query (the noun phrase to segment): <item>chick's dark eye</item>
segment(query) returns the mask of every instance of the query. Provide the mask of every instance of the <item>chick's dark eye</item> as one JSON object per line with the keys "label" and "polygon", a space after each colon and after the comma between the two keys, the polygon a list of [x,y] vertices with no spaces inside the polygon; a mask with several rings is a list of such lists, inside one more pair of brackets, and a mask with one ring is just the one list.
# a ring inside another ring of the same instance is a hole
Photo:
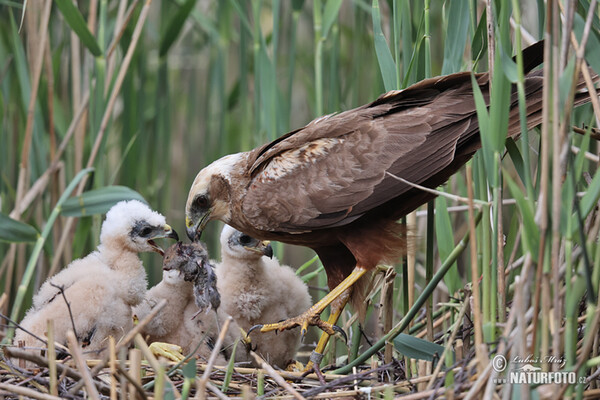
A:
{"label": "chick's dark eye", "polygon": [[203,209],[208,207],[208,200],[207,196],[203,195],[196,197],[196,199],[194,201],[194,207],[198,209]]}
{"label": "chick's dark eye", "polygon": [[150,227],[144,227],[140,232],[140,236],[144,237],[148,237],[152,232],[152,228]]}
{"label": "chick's dark eye", "polygon": [[241,245],[249,245],[251,243],[252,239],[250,236],[246,235],[241,235],[239,240]]}

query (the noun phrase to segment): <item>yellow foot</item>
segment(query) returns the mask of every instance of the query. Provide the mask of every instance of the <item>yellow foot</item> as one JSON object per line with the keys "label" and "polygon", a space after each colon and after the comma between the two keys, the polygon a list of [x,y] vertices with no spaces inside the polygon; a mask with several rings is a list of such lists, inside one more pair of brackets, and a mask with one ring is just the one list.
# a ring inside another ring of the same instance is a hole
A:
{"label": "yellow foot", "polygon": [[[322,311],[344,293],[351,288],[354,283],[368,271],[358,265],[344,280],[323,298],[304,313],[298,316],[275,324],[255,325],[248,331],[248,335],[254,330],[258,329],[262,332],[276,331],[278,332],[300,326],[302,337],[306,334],[308,326],[317,326],[330,336],[339,332],[347,343],[347,337],[343,330],[333,323],[323,321],[319,318]],[[344,299],[341,304],[345,304],[346,299]]]}
{"label": "yellow foot", "polygon": [[310,309],[308,311],[296,317],[273,324],[256,325],[250,328],[248,332],[248,336],[254,330],[258,329],[262,332],[268,332],[273,331],[280,332],[300,326],[301,328],[301,335],[303,336],[307,333],[308,326],[316,326],[329,335],[340,334],[347,343],[347,337],[343,329],[336,325],[324,321],[320,319],[320,312],[318,313]]}
{"label": "yellow foot", "polygon": [[180,346],[173,344],[161,342],[153,342],[149,347],[153,354],[158,357],[163,357],[169,360],[176,362],[182,361],[186,357],[183,355],[183,351]]}

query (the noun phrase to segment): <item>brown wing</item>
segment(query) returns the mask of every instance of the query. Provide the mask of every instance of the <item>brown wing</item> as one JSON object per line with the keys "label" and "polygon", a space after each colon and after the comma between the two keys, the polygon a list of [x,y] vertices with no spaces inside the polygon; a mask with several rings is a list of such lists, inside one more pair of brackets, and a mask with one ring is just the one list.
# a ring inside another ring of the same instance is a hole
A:
{"label": "brown wing", "polygon": [[[294,232],[344,225],[358,218],[371,209],[407,191],[410,187],[386,176],[386,171],[415,183],[422,183],[441,171],[452,162],[457,147],[477,131],[472,122],[475,116],[470,73],[461,73],[445,77],[426,80],[405,90],[387,93],[371,104],[352,110],[318,119],[304,127],[256,150],[251,158],[251,182],[243,204],[244,215],[259,229],[275,231]],[[487,75],[478,75],[481,84],[487,82]]]}
{"label": "brown wing", "polygon": [[[388,176],[386,171],[416,184],[426,183],[432,187],[441,184],[480,147],[478,127],[471,83],[471,73],[464,72],[422,81],[402,91],[393,91],[385,94],[372,103],[346,112],[317,119],[301,129],[291,132],[268,144],[253,151],[249,158],[249,171],[251,180],[242,208],[246,217],[257,229],[296,233],[315,229],[346,225],[377,207],[406,193],[411,204],[400,208],[413,209],[422,202],[422,196],[409,196],[411,187]],[[529,126],[539,123],[542,79],[540,73],[534,72],[527,77],[526,93],[534,99],[527,107],[530,115]],[[522,50],[526,73],[543,61],[543,41]],[[488,74],[477,74],[476,78],[486,101],[488,100]],[[520,130],[516,109],[510,114],[509,135],[517,135]],[[516,96],[513,91],[512,106],[516,105]]]}

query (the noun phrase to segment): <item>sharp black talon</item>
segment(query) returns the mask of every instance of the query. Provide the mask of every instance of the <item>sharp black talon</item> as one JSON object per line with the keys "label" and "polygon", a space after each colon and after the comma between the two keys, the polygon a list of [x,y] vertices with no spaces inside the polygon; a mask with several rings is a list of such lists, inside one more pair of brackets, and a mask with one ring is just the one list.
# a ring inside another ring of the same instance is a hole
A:
{"label": "sharp black talon", "polygon": [[264,325],[262,324],[258,324],[253,326],[247,331],[246,338],[248,338],[251,332],[257,329],[262,329]]}
{"label": "sharp black talon", "polygon": [[335,332],[340,334],[343,338],[345,343],[347,344],[347,336],[346,334],[342,328],[336,325],[332,325],[332,328]]}

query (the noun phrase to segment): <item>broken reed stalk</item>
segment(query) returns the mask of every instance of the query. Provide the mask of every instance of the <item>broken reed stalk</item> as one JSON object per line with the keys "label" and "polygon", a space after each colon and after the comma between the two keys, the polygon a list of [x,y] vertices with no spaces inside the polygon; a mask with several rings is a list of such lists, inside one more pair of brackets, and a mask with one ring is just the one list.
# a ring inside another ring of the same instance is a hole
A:
{"label": "broken reed stalk", "polygon": [[[386,271],[383,285],[381,291],[381,299],[383,318],[383,332],[388,332],[392,329],[393,325],[394,309],[393,304],[394,284],[396,276],[395,268],[390,268]],[[385,345],[384,360],[384,364],[388,364],[392,362],[394,348],[392,342]]]}
{"label": "broken reed stalk", "polygon": [[450,337],[448,338],[447,343],[442,354],[439,358],[437,365],[427,385],[425,390],[431,389],[435,381],[435,377],[439,374],[444,363],[445,358],[453,344],[455,338],[458,331],[461,326],[461,322],[463,319],[466,312],[469,300],[466,297],[461,308],[458,316],[456,319],[455,326],[451,333]]}
{"label": "broken reed stalk", "polygon": [[155,399],[161,400],[165,392],[165,381],[169,381],[171,384],[173,390],[178,394],[178,393],[175,387],[166,375],[164,367],[156,358],[152,353],[142,336],[138,333],[136,335],[134,340],[136,345],[139,347],[142,353],[147,360],[155,371],[154,386],[154,393]]}
{"label": "broken reed stalk", "polygon": [[289,392],[292,396],[298,400],[305,400],[305,397],[303,396],[297,391],[272,367],[261,357],[253,351],[249,352],[265,372],[272,378],[282,387]]}
{"label": "broken reed stalk", "polygon": [[[118,351],[124,346],[128,346],[129,344],[142,329],[165,307],[167,303],[166,299],[162,299],[151,311],[146,317],[142,320],[118,342],[116,347],[116,351]],[[95,375],[107,365],[108,359],[108,355],[105,355],[101,361],[97,365],[92,368],[91,373],[93,375]],[[80,380],[73,388],[69,390],[69,393],[74,394],[83,386],[84,382]]]}
{"label": "broken reed stalk", "polygon": [[[5,347],[3,350],[6,356],[31,362],[41,367],[48,367],[49,363],[48,359],[39,355],[33,353],[29,351],[22,350],[17,348]],[[56,363],[56,369],[61,375],[61,377],[68,377],[78,381],[83,381],[83,376],[75,370],[61,363]],[[108,395],[110,394],[110,387],[102,382],[94,382],[99,391],[103,394]]]}
{"label": "broken reed stalk", "polygon": [[92,376],[85,362],[82,352],[80,348],[76,337],[72,330],[67,330],[67,339],[70,352],[82,376],[84,382],[87,389],[88,395],[94,400],[99,400],[100,396],[92,379]]}
{"label": "broken reed stalk", "polygon": [[[141,366],[142,354],[139,349],[131,349],[129,352],[129,361],[130,365],[129,370],[129,374],[126,376],[130,383],[128,387],[129,398],[135,398],[136,391],[144,396],[145,396],[145,392],[141,384]],[[121,390],[125,390],[122,387]]]}
{"label": "broken reed stalk", "polygon": [[207,363],[206,368],[201,378],[197,379],[197,392],[196,397],[204,398],[202,397],[205,396],[207,384],[215,361],[221,350],[221,348],[230,324],[232,322],[232,318],[233,317],[229,316],[224,323],[220,333]]}
{"label": "broken reed stalk", "polygon": [[50,394],[56,396],[58,395],[57,378],[57,372],[56,355],[54,339],[54,325],[53,320],[49,319],[47,322],[48,351],[48,360],[49,378]]}
{"label": "broken reed stalk", "polygon": [[110,398],[112,400],[117,400],[117,362],[115,344],[115,340],[113,336],[109,336],[109,359],[110,381],[110,385],[111,389]]}
{"label": "broken reed stalk", "polygon": [[61,400],[61,398],[50,394],[46,394],[35,390],[20,386],[7,383],[0,382],[0,390],[5,390],[9,393],[16,394],[20,396],[18,397],[25,396],[35,399],[40,400]]}

